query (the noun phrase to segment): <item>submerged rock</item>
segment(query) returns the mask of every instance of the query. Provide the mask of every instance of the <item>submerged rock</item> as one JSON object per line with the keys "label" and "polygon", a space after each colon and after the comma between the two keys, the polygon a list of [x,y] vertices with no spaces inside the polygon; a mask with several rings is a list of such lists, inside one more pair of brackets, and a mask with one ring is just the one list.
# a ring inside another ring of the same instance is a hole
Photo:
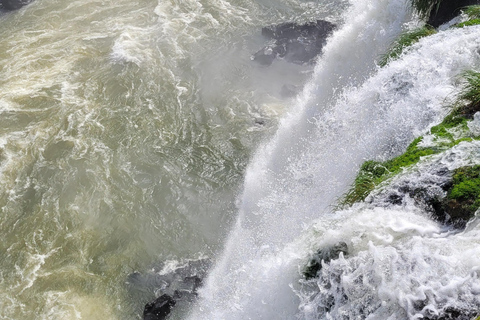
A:
{"label": "submerged rock", "polygon": [[166,319],[174,308],[185,307],[196,299],[198,288],[202,285],[202,281],[206,274],[211,264],[210,260],[206,258],[205,259],[191,260],[179,266],[173,265],[163,264],[143,274],[138,272],[131,273],[127,279],[127,283],[131,292],[133,297],[143,296],[147,293],[149,297],[156,296],[157,298],[145,305],[143,316],[143,320],[157,320]]}
{"label": "submerged rock", "polygon": [[175,305],[176,303],[174,299],[168,295],[164,294],[153,301],[149,303],[145,306],[145,309],[143,314],[144,320],[164,320],[170,314],[171,310]]}
{"label": "submerged rock", "polygon": [[339,242],[334,245],[330,247],[324,248],[317,251],[309,262],[304,272],[305,279],[309,279],[317,277],[318,273],[322,268],[322,261],[325,263],[329,263],[331,260],[338,259],[341,253],[347,256],[348,252],[348,245],[344,242]]}
{"label": "submerged rock", "polygon": [[480,0],[441,0],[437,10],[436,6],[434,6],[431,12],[427,23],[432,26],[436,28],[445,23],[449,21],[459,15],[461,9],[467,6],[473,5],[480,4]]}
{"label": "submerged rock", "polygon": [[8,10],[17,10],[33,1],[34,0],[0,0],[0,3],[3,7],[4,8]]}
{"label": "submerged rock", "polygon": [[327,39],[336,27],[335,25],[327,21],[321,20],[314,22],[310,22],[302,25],[290,22],[262,28],[262,35],[271,40],[271,43],[260,50],[253,55],[251,59],[263,65],[269,65],[278,57],[282,58],[290,62],[300,64],[309,63],[313,61],[315,57],[321,53]]}

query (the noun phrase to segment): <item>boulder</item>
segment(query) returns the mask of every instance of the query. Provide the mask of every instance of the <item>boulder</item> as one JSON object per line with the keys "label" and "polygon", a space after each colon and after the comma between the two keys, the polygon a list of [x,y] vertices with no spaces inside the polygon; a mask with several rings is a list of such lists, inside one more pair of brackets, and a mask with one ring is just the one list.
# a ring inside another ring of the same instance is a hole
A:
{"label": "boulder", "polygon": [[322,20],[318,20],[315,22],[311,22],[304,24],[298,24],[290,22],[262,28],[262,35],[271,41],[269,44],[257,52],[252,57],[253,60],[263,65],[270,65],[277,57],[285,59],[287,61],[299,64],[311,63],[322,51],[327,39],[332,33],[336,26],[332,23]]}
{"label": "boulder", "polygon": [[467,6],[480,4],[480,0],[442,0],[438,6],[438,10],[436,6],[432,9],[427,23],[432,26],[436,28],[445,23],[449,21],[459,15],[462,8]]}
{"label": "boulder", "polygon": [[8,10],[15,10],[19,9],[24,6],[30,3],[33,0],[0,0],[0,3],[3,7],[4,8]]}

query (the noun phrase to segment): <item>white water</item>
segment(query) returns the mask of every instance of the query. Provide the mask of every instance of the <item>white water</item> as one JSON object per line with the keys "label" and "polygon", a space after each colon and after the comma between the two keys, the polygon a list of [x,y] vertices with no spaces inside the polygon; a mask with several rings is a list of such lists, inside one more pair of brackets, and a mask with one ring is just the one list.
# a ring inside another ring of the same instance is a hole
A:
{"label": "white water", "polygon": [[[468,231],[461,235],[444,234],[437,224],[413,207],[397,208],[354,207],[343,212],[332,212],[332,207],[351,182],[360,164],[367,159],[383,159],[401,152],[413,139],[442,118],[448,111],[448,99],[454,96],[457,77],[464,70],[474,68],[479,62],[479,27],[444,31],[422,40],[400,59],[379,70],[375,70],[375,61],[410,18],[405,1],[372,0],[355,2],[345,17],[345,25],[331,38],[308,86],[281,125],[275,137],[265,145],[259,148],[246,173],[243,193],[239,200],[238,219],[223,252],[200,294],[200,300],[190,315],[190,319],[366,319],[389,319],[420,318],[419,306],[411,306],[414,301],[426,301],[424,312],[438,313],[440,309],[458,300],[457,307],[468,309],[480,305],[473,296],[479,293],[480,285],[475,271],[479,261],[471,257],[476,249],[466,250],[469,244],[478,244],[478,230]],[[300,274],[309,254],[320,247],[338,242],[347,241],[353,255],[332,263],[317,284],[309,283],[303,288]],[[336,303],[330,314],[320,309],[332,296]],[[344,302],[343,294],[350,298]],[[330,287],[322,285],[326,280]]]}

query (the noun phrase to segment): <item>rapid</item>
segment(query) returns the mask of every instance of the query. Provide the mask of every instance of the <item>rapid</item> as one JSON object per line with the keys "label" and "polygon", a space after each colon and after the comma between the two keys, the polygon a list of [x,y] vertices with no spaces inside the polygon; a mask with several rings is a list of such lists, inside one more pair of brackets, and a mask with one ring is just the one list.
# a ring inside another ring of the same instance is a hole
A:
{"label": "rapid", "polygon": [[[400,33],[419,24],[407,0],[333,0],[311,1],[287,0],[143,0],[139,1],[37,0],[16,12],[0,12],[0,319],[142,319],[143,305],[154,297],[149,293],[130,292],[126,283],[129,273],[149,270],[160,263],[210,257],[214,263],[190,310],[173,311],[171,319],[415,319],[451,308],[464,310],[479,309],[480,230],[475,220],[459,233],[448,230],[412,204],[401,207],[381,205],[382,193],[374,194],[371,201],[340,209],[336,201],[348,190],[363,160],[385,160],[403,152],[410,142],[444,118],[458,89],[458,77],[463,71],[479,67],[480,27],[445,30],[418,42],[397,60],[380,69],[377,62]],[[267,68],[251,61],[251,55],[265,44],[259,32],[263,26],[292,21],[301,23],[323,18],[338,25],[315,65],[294,65],[280,59]],[[349,255],[325,265],[320,278],[306,281],[301,273],[313,251],[343,240],[349,245]],[[467,164],[479,164],[478,142],[462,143],[449,153],[437,155],[433,163],[419,163],[419,171],[441,164],[454,168]],[[283,85],[304,87],[295,98],[285,98],[280,94]],[[398,178],[423,181],[422,174]]]}

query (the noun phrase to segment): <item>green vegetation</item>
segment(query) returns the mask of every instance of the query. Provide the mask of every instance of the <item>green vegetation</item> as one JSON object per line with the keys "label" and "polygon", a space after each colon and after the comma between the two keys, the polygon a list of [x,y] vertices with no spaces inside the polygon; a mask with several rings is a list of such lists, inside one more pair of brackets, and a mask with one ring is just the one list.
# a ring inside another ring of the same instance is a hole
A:
{"label": "green vegetation", "polygon": [[448,194],[448,198],[458,200],[473,200],[475,207],[475,211],[480,205],[480,164],[472,167],[463,167],[458,169],[454,171],[453,180],[453,187]]}
{"label": "green vegetation", "polygon": [[467,221],[473,217],[478,208],[480,208],[480,165],[473,166],[469,166],[456,169],[453,174],[452,185],[448,190],[446,199],[443,202],[443,206],[450,216],[453,221]]}
{"label": "green vegetation", "polygon": [[436,31],[433,27],[425,26],[420,28],[410,31],[403,33],[394,43],[390,49],[386,54],[382,56],[379,63],[381,67],[385,66],[389,62],[396,59],[401,55],[405,48],[406,48],[417,42],[422,38],[436,33]]}
{"label": "green vegetation", "polygon": [[474,6],[469,6],[463,9],[462,11],[471,19],[480,18],[480,5],[472,5]]}
{"label": "green vegetation", "polygon": [[466,84],[465,84],[463,89],[460,94],[459,98],[468,101],[478,109],[478,107],[480,104],[480,73],[475,71],[468,71],[463,74],[463,78],[466,80]]}
{"label": "green vegetation", "polygon": [[430,13],[432,9],[437,10],[442,0],[411,0],[412,5],[415,11],[419,14],[421,18],[427,18]]}
{"label": "green vegetation", "polygon": [[[364,162],[351,188],[338,203],[340,207],[351,205],[356,202],[363,201],[376,186],[393,176],[399,173],[405,168],[418,162],[421,157],[439,153],[456,145],[463,141],[471,141],[480,137],[468,137],[468,121],[473,118],[473,114],[480,111],[480,73],[473,71],[467,71],[463,76],[465,83],[458,97],[457,105],[443,121],[429,130],[436,145],[429,147],[420,147],[419,144],[424,137],[418,137],[411,143],[403,154],[385,162],[371,161]],[[479,208],[480,204],[480,166],[470,169],[459,169],[454,180],[454,188],[449,192],[450,201],[459,201],[464,197],[477,199],[469,205]],[[461,210],[469,212],[473,207],[467,208],[463,206]]]}
{"label": "green vegetation", "polygon": [[363,201],[375,187],[392,176],[399,173],[405,167],[409,166],[418,162],[421,157],[436,153],[436,150],[429,148],[422,148],[418,147],[419,142],[423,139],[419,137],[412,142],[404,154],[384,162],[371,161],[367,161],[363,163],[351,189],[347,193],[340,202],[340,206],[350,205],[356,202]]}
{"label": "green vegetation", "polygon": [[471,19],[467,21],[460,23],[459,23],[454,26],[460,28],[469,26],[478,25],[480,24],[480,19],[476,18],[478,19]]}
{"label": "green vegetation", "polygon": [[475,6],[470,6],[463,9],[462,11],[468,16],[469,20],[466,21],[461,23],[456,24],[455,27],[460,27],[458,28],[465,27],[475,25],[479,25],[480,23],[480,5],[473,5]]}

